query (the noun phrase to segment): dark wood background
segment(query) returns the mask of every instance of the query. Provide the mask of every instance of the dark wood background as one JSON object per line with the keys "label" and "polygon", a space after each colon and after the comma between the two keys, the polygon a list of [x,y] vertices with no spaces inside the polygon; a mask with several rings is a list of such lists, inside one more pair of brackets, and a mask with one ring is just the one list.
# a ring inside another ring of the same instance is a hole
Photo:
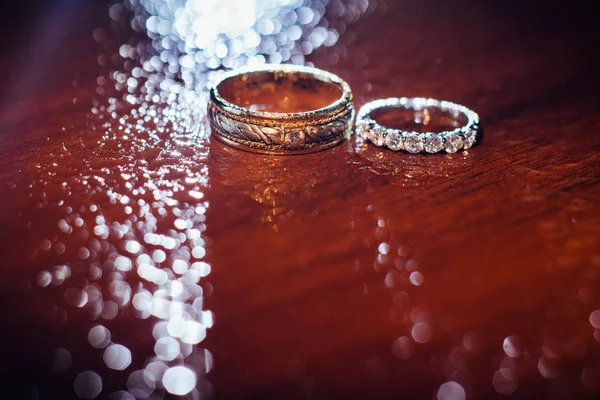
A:
{"label": "dark wood background", "polygon": [[[268,157],[233,150],[210,138],[196,165],[209,171],[204,194],[210,205],[206,213],[207,257],[213,272],[206,278],[205,307],[215,314],[215,324],[201,345],[214,355],[214,367],[207,377],[216,398],[302,399],[435,399],[442,383],[455,380],[466,390],[467,398],[570,399],[600,397],[600,336],[590,322],[590,314],[600,306],[600,121],[598,21],[591,9],[575,2],[386,1],[350,27],[334,49],[320,49],[308,58],[317,66],[338,73],[353,86],[357,103],[388,96],[426,96],[459,102],[479,112],[486,133],[482,143],[467,152],[429,156],[395,153],[350,141],[325,152],[295,157]],[[101,353],[87,345],[86,333],[94,323],[82,313],[71,312],[60,323],[54,315],[65,307],[59,288],[49,294],[34,284],[39,270],[74,259],[79,238],[61,238],[69,250],[61,257],[30,254],[42,239],[54,237],[61,212],[51,201],[66,198],[72,208],[97,202],[117,221],[120,212],[110,210],[107,195],[70,184],[87,167],[117,169],[130,158],[94,159],[90,110],[98,76],[107,73],[95,61],[102,49],[91,38],[93,28],[106,23],[107,8],[99,2],[40,3],[30,9],[22,5],[4,15],[0,47],[0,229],[2,304],[0,323],[2,367],[8,380],[0,388],[9,398],[66,399],[74,395],[71,383],[78,372],[94,368],[103,378],[102,398],[123,387],[128,373],[102,369]],[[138,367],[153,353],[152,322],[125,315],[114,321],[111,330],[131,348]],[[72,349],[73,367],[66,373],[58,376],[49,371],[50,353],[58,345]],[[425,322],[433,334],[425,343],[412,343],[411,330],[416,322]],[[502,344],[509,335],[518,339],[520,357],[508,358]],[[409,337],[410,357],[398,357],[397,338]],[[412,269],[420,271],[423,283],[416,287],[408,277]],[[69,182],[72,191],[64,197],[62,182]],[[389,254],[380,254],[381,242],[389,245]],[[512,377],[503,387],[501,374]],[[94,216],[81,216],[91,225]]]}

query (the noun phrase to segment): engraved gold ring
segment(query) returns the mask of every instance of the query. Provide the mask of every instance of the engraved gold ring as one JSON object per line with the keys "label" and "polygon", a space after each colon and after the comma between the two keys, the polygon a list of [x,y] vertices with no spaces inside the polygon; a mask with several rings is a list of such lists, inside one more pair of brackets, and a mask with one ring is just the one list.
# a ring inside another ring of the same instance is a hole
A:
{"label": "engraved gold ring", "polygon": [[350,86],[343,80],[334,74],[311,67],[291,65],[264,65],[259,67],[245,67],[225,73],[210,87],[210,100],[208,108],[208,116],[216,138],[227,144],[243,150],[259,153],[277,155],[287,155],[308,153],[323,150],[336,145],[348,138],[351,132],[354,115],[353,98]]}

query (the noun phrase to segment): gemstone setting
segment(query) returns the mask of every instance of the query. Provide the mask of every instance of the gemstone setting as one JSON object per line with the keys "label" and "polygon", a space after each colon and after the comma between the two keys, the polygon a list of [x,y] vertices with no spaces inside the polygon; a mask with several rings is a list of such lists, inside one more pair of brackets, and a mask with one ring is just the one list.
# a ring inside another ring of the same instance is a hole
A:
{"label": "gemstone setting", "polygon": [[380,147],[384,145],[385,143],[385,138],[386,134],[385,129],[379,126],[376,126],[369,130],[368,137],[371,142],[375,145]]}
{"label": "gemstone setting", "polygon": [[463,147],[464,142],[461,136],[456,133],[450,133],[446,135],[445,140],[445,149],[447,153],[455,153],[460,149]]}
{"label": "gemstone setting", "polygon": [[422,151],[424,147],[424,141],[422,137],[419,133],[415,132],[410,132],[405,134],[404,139],[404,147],[406,151],[413,154],[418,153]]}
{"label": "gemstone setting", "polygon": [[285,136],[285,140],[286,148],[294,149],[301,148],[305,145],[305,135],[303,131],[295,129],[288,132]]}
{"label": "gemstone setting", "polygon": [[429,153],[437,153],[444,148],[444,141],[442,137],[438,134],[432,133],[426,133],[425,136],[425,140],[424,149]]}
{"label": "gemstone setting", "polygon": [[366,120],[361,120],[363,121],[358,121],[356,125],[356,131],[357,135],[364,139],[366,139],[370,130],[371,126],[370,122]]}
{"label": "gemstone setting", "polygon": [[477,131],[475,130],[468,130],[464,135],[464,143],[463,147],[466,151],[466,149],[470,149],[476,142],[477,136]]}
{"label": "gemstone setting", "polygon": [[403,143],[402,136],[400,132],[401,131],[393,130],[389,130],[386,137],[385,141],[386,145],[390,150],[397,151],[402,149],[403,147]]}

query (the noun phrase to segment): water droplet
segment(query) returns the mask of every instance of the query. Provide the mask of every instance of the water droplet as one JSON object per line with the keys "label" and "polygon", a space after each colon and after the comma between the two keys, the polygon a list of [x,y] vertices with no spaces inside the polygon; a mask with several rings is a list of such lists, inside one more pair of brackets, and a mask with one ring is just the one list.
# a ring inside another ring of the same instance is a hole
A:
{"label": "water droplet", "polygon": [[167,337],[162,337],[157,340],[155,345],[154,350],[159,359],[167,361],[170,361],[176,358],[180,353],[180,346],[178,341],[172,337],[166,336]]}
{"label": "water droplet", "polygon": [[392,348],[392,352],[394,356],[402,360],[407,360],[413,355],[414,351],[414,345],[412,341],[407,336],[403,336],[396,339],[393,343]]}
{"label": "water droplet", "polygon": [[454,381],[443,383],[438,390],[437,395],[437,400],[465,400],[465,391],[461,385]]}
{"label": "water droplet", "polygon": [[127,368],[131,363],[132,359],[130,350],[126,347],[122,345],[116,344],[112,344],[106,348],[105,353],[104,351],[103,359],[107,367],[116,370],[123,370]]}
{"label": "water droplet", "polygon": [[600,310],[594,310],[590,315],[589,319],[590,323],[594,328],[599,329],[600,329]]}
{"label": "water droplet", "polygon": [[184,366],[176,366],[168,369],[164,374],[162,381],[165,388],[169,393],[182,396],[187,394],[193,390],[196,384],[196,374],[188,368]]}
{"label": "water droplet", "polygon": [[493,376],[492,383],[496,391],[501,394],[509,395],[516,391],[518,386],[517,375],[515,371],[511,369],[507,368],[501,368],[495,372]]}
{"label": "water droplet", "polygon": [[105,327],[101,325],[98,325],[90,329],[88,336],[88,340],[91,346],[98,348],[103,348],[107,346],[111,339],[111,335],[109,330]]}
{"label": "water droplet", "polygon": [[426,343],[432,338],[433,332],[432,328],[428,323],[424,322],[418,322],[412,327],[411,334],[414,340],[419,343]]}
{"label": "water droplet", "polygon": [[506,355],[513,358],[516,358],[521,356],[523,352],[521,341],[518,336],[514,336],[505,337],[503,344],[503,348]]}
{"label": "water droplet", "polygon": [[38,273],[36,280],[37,284],[41,287],[46,287],[51,284],[52,280],[52,275],[50,272],[46,271],[42,271]]}
{"label": "water droplet", "polygon": [[92,371],[84,371],[77,375],[73,384],[74,391],[80,398],[85,399],[93,399],[97,397],[102,390],[102,380],[100,376],[96,373]]}
{"label": "water droplet", "polygon": [[409,279],[412,284],[416,286],[420,286],[423,282],[424,279],[422,274],[420,272],[416,271],[411,273]]}
{"label": "water droplet", "polygon": [[51,367],[50,368],[52,372],[57,373],[62,373],[66,371],[70,368],[72,360],[71,355],[69,351],[63,348],[58,348],[53,352]]}

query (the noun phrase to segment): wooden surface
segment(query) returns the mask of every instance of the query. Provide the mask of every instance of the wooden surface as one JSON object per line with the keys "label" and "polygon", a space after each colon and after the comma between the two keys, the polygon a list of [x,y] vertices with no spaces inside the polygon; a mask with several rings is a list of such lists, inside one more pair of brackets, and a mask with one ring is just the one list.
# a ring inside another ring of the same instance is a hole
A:
{"label": "wooden surface", "polygon": [[[81,371],[96,370],[104,383],[99,399],[126,388],[127,377],[154,356],[152,330],[157,318],[136,318],[131,306],[124,306],[113,319],[92,318],[86,308],[74,307],[66,289],[91,285],[92,258],[101,263],[111,257],[99,251],[86,258],[80,250],[96,247],[92,232],[100,210],[106,220],[123,224],[129,217],[122,201],[109,202],[112,193],[129,193],[134,215],[141,199],[152,203],[151,193],[132,195],[126,181],[202,191],[207,212],[193,223],[201,229],[211,273],[201,280],[205,309],[213,312],[215,323],[194,352],[211,351],[215,365],[199,382],[199,390],[221,399],[420,399],[443,398],[451,386],[464,388],[467,399],[554,399],[599,398],[600,378],[600,323],[592,313],[600,307],[600,125],[598,26],[589,10],[540,2],[524,5],[519,2],[405,2],[389,0],[349,27],[334,49],[320,49],[308,58],[317,66],[339,74],[352,85],[358,105],[372,99],[390,96],[428,96],[462,103],[479,112],[485,132],[484,141],[467,152],[429,156],[390,152],[351,140],[326,152],[296,157],[268,157],[234,150],[211,138],[182,146],[166,133],[141,147],[136,144],[147,133],[132,131],[129,139],[107,138],[98,117],[90,112],[99,76],[108,72],[95,62],[102,49],[91,38],[92,29],[103,21],[105,8],[91,4],[46,14],[23,27],[9,25],[0,58],[3,85],[0,97],[0,228],[2,303],[0,352],[6,381],[0,389],[14,398],[67,399],[75,396],[72,382]],[[134,362],[124,371],[109,370],[103,363],[101,350],[89,346],[87,334],[98,322],[110,328],[114,341],[130,348]],[[40,272],[58,265],[68,265],[73,274],[63,285],[39,286]],[[70,351],[73,363],[65,373],[51,372],[52,354],[58,346]],[[105,241],[121,251],[126,239],[143,241],[143,228],[123,237],[112,235]],[[171,212],[158,222],[156,233],[168,234],[177,216]],[[121,274],[133,291],[147,286],[135,272]],[[116,276],[106,274],[96,284],[107,299]],[[181,210],[193,202],[180,191],[169,194]],[[61,219],[72,225],[73,233],[62,232]],[[189,175],[198,182],[183,183]]]}

